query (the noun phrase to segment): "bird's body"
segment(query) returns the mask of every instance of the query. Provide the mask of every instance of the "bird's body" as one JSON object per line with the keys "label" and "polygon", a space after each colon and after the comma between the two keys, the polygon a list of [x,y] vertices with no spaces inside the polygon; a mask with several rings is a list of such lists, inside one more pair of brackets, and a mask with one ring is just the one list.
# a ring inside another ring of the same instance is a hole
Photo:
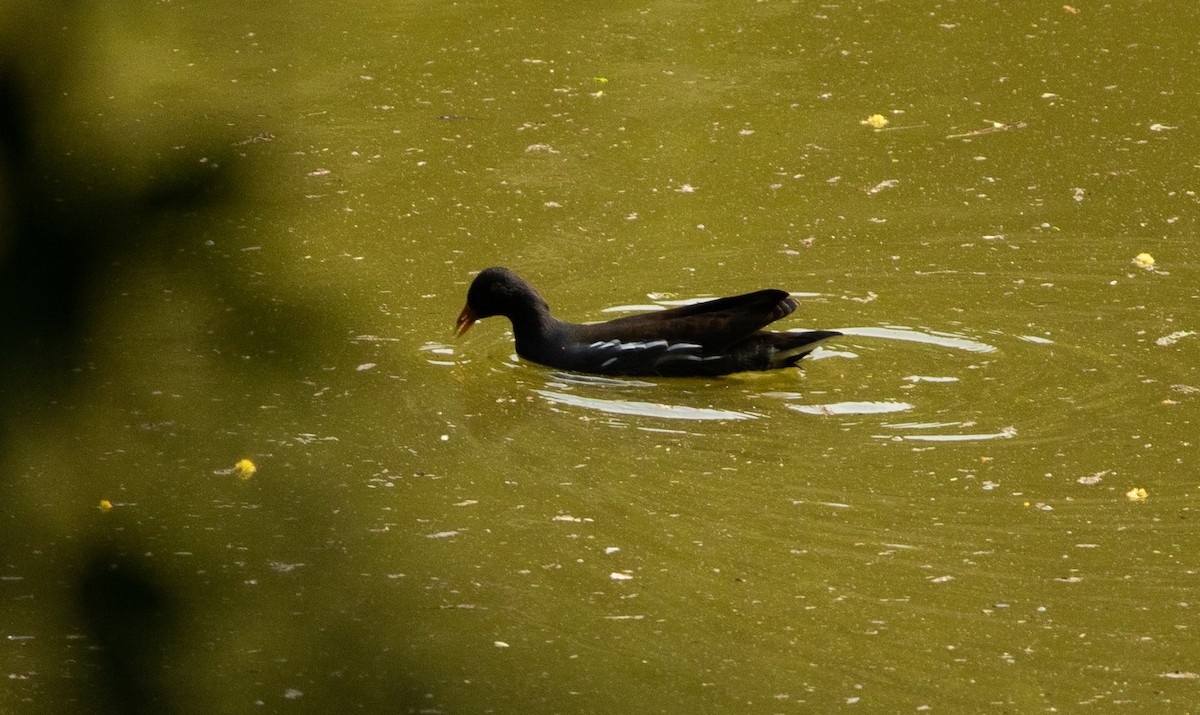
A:
{"label": "bird's body", "polygon": [[655,312],[643,313],[596,324],[572,324],[555,318],[543,298],[526,282],[509,269],[493,267],[480,272],[469,289],[467,302],[456,325],[460,336],[478,319],[503,314],[512,322],[517,352],[522,358],[554,368],[605,375],[713,376],[751,370],[767,370],[793,366],[822,342],[841,335],[834,331],[772,332],[761,328],[795,311],[798,303],[784,291],[771,289]]}

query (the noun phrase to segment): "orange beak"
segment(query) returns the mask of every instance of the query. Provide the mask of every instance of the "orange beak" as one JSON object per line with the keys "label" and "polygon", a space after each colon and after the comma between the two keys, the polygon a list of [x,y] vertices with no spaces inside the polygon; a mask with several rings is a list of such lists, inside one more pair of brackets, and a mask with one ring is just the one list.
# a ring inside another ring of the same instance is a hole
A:
{"label": "orange beak", "polygon": [[476,312],[467,304],[458,317],[455,326],[455,332],[456,336],[460,337],[465,334],[478,319]]}

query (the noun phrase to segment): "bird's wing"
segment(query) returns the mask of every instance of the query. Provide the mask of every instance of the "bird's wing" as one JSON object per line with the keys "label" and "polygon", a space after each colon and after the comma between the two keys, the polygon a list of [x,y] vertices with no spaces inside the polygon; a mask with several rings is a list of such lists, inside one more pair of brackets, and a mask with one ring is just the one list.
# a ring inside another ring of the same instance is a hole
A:
{"label": "bird's wing", "polygon": [[604,374],[659,374],[672,372],[672,367],[726,359],[724,354],[710,354],[702,344],[687,341],[662,339],[644,340],[629,339],[623,340],[614,338],[577,345],[581,353],[577,359],[587,364],[581,366],[588,371]]}
{"label": "bird's wing", "polygon": [[580,326],[582,335],[597,341],[617,340],[623,342],[664,340],[676,344],[695,344],[707,351],[719,350],[738,342],[767,325],[793,312],[798,305],[785,291],[768,289],[737,296],[722,298],[666,310],[629,316],[602,323]]}

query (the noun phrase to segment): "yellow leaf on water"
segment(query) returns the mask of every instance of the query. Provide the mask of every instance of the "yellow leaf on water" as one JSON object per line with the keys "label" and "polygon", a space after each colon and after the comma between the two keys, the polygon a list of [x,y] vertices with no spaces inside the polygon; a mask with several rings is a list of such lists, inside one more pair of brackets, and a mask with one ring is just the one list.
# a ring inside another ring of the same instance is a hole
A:
{"label": "yellow leaf on water", "polygon": [[239,478],[245,480],[250,478],[257,470],[255,465],[250,459],[242,459],[235,464],[234,470]]}
{"label": "yellow leaf on water", "polygon": [[1148,493],[1146,489],[1140,487],[1136,487],[1126,492],[1125,496],[1132,501],[1143,501],[1148,497]]}
{"label": "yellow leaf on water", "polygon": [[870,126],[875,129],[881,129],[886,126],[889,122],[887,118],[880,114],[874,114],[859,123]]}
{"label": "yellow leaf on water", "polygon": [[108,512],[113,508],[113,504],[109,500],[105,499],[101,499],[99,503],[99,509],[103,512]]}

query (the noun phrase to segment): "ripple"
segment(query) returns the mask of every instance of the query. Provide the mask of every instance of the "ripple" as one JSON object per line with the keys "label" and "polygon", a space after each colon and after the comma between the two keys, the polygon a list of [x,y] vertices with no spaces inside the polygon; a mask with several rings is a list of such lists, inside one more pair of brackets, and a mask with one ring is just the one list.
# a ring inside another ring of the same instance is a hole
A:
{"label": "ripple", "polygon": [[845,402],[811,405],[786,405],[788,409],[807,414],[822,415],[846,415],[879,414],[911,410],[914,406],[908,403],[893,401],[849,401]]}
{"label": "ripple", "polygon": [[547,390],[532,390],[537,394],[553,404],[562,404],[614,414],[634,415],[648,417],[685,420],[746,420],[757,419],[762,416],[754,413],[647,402],[626,400],[616,400],[586,397]]}
{"label": "ripple", "polygon": [[937,345],[948,348],[981,353],[995,352],[997,348],[991,345],[971,339],[959,334],[935,331],[923,331],[903,326],[889,326],[887,327],[860,327],[840,328],[836,329],[845,335],[872,337]]}
{"label": "ripple", "polygon": [[[994,433],[944,434],[916,434],[894,435],[873,435],[877,439],[886,439],[896,441],[954,442],[995,440],[1000,439],[1010,439],[1017,436],[1016,427],[1008,426]],[[892,425],[892,427],[902,427],[899,425]]]}
{"label": "ripple", "polygon": [[432,365],[443,366],[454,366],[459,364],[460,360],[456,359],[456,351],[454,347],[450,345],[430,341],[426,343],[419,348],[420,352],[426,355],[426,362]]}

